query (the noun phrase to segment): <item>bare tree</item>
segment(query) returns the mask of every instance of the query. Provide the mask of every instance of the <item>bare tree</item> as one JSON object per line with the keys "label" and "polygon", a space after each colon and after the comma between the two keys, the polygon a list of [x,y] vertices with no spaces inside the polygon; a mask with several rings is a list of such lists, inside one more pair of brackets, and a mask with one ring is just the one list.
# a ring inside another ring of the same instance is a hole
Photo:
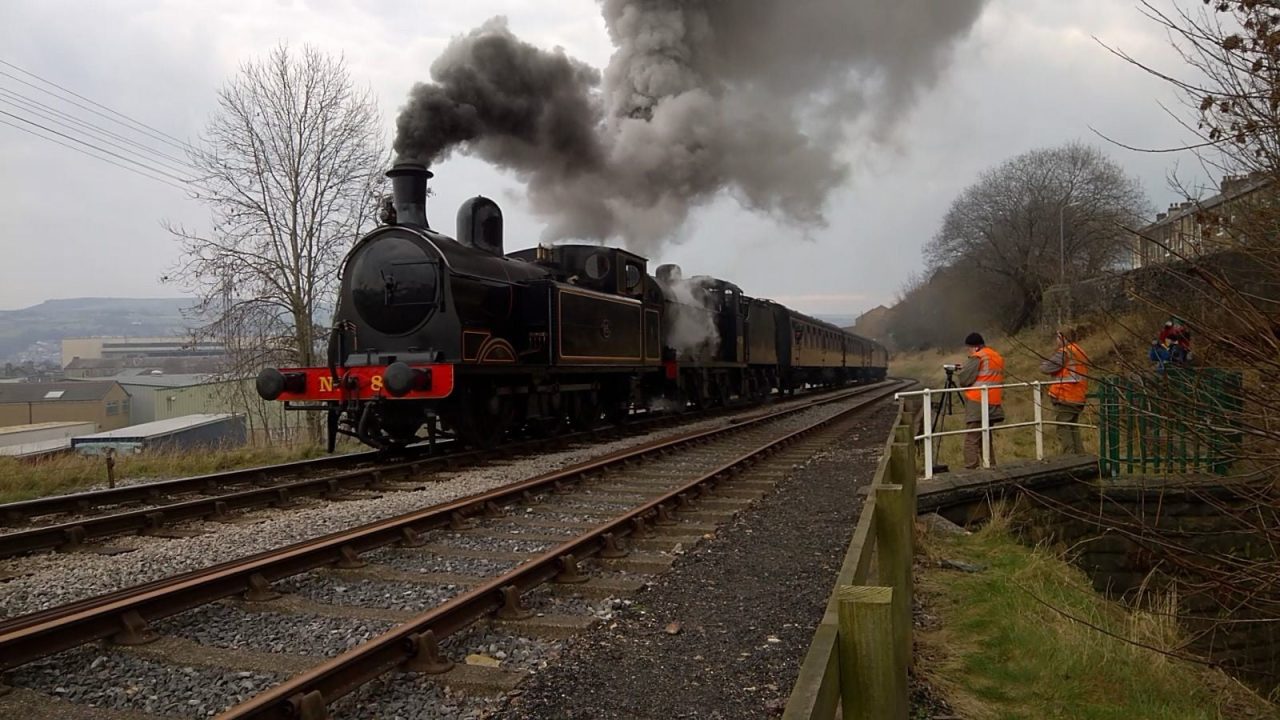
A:
{"label": "bare tree", "polygon": [[[1116,317],[1090,318],[1109,335],[1111,367],[1098,369],[1097,386],[1139,389],[1132,396],[1110,401],[1111,426],[1124,430],[1113,418],[1126,414],[1137,419],[1136,443],[1150,443],[1150,427],[1173,425],[1164,446],[1141,451],[1164,461],[1152,472],[1170,474],[1185,466],[1169,461],[1208,445],[1229,463],[1230,479],[1182,491],[1196,496],[1209,532],[1192,532],[1160,519],[1160,511],[1128,515],[1114,508],[1091,508],[1086,516],[1102,533],[1131,540],[1152,570],[1144,587],[1172,591],[1181,606],[1173,612],[1191,633],[1187,654],[1203,653],[1208,661],[1236,665],[1241,677],[1273,692],[1280,680],[1275,667],[1259,668],[1235,649],[1244,635],[1269,635],[1280,612],[1280,488],[1275,479],[1280,462],[1280,308],[1280,68],[1280,0],[1191,0],[1155,5],[1142,1],[1141,10],[1167,35],[1185,63],[1174,68],[1152,66],[1115,48],[1112,52],[1165,81],[1182,95],[1186,109],[1178,116],[1192,137],[1180,147],[1146,149],[1152,152],[1192,152],[1208,172],[1248,176],[1223,183],[1224,192],[1234,185],[1240,195],[1210,205],[1186,193],[1189,204],[1171,235],[1142,235],[1142,240],[1160,248],[1163,262],[1125,276],[1122,294],[1135,305],[1118,304]],[[1176,315],[1193,331],[1195,363],[1164,374],[1153,373],[1142,352],[1163,320]],[[1233,379],[1226,389],[1211,384],[1214,377]],[[1179,496],[1171,486],[1169,503]]]}
{"label": "bare tree", "polygon": [[1180,120],[1196,139],[1181,148],[1159,148],[1160,152],[1182,149],[1193,150],[1207,166],[1228,174],[1254,171],[1271,174],[1280,166],[1280,39],[1280,3],[1275,0],[1209,0],[1184,5],[1174,1],[1169,9],[1160,9],[1145,0],[1139,4],[1142,12],[1170,37],[1173,46],[1185,63],[1183,67],[1170,70],[1154,67],[1117,48],[1107,46],[1112,53],[1172,85],[1180,93],[1190,112]]}
{"label": "bare tree", "polygon": [[218,93],[218,110],[208,124],[201,145],[189,153],[191,162],[200,170],[198,198],[212,211],[212,230],[207,234],[172,225],[168,228],[182,243],[183,259],[170,278],[197,293],[200,301],[195,311],[203,334],[224,339],[232,356],[228,375],[245,378],[267,363],[309,365],[317,364],[324,339],[322,313],[329,312],[341,260],[359,234],[372,224],[387,151],[379,113],[372,92],[355,86],[341,58],[331,57],[308,45],[298,52],[281,43],[264,58],[247,62]]}
{"label": "bare tree", "polygon": [[1126,229],[1135,227],[1149,206],[1139,183],[1097,149],[1076,143],[1024,153],[982,173],[951,205],[940,231],[926,247],[925,258],[933,267],[968,266],[986,276],[983,280],[998,282],[1017,300],[1011,314],[1005,314],[1004,329],[1013,332],[1025,326],[1035,315],[1044,289],[1051,284],[1095,274],[1113,266],[1126,254],[1131,238]]}

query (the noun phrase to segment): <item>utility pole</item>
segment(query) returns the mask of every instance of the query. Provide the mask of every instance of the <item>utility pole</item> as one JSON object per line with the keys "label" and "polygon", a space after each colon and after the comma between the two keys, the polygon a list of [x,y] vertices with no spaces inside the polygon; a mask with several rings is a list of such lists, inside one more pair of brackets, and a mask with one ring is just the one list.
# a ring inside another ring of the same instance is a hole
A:
{"label": "utility pole", "polygon": [[1065,243],[1064,220],[1064,215],[1066,207],[1078,207],[1081,203],[1068,201],[1061,204],[1059,210],[1059,221],[1060,261],[1059,284],[1065,284]]}
{"label": "utility pole", "polygon": [[1064,216],[1066,207],[1078,207],[1079,203],[1069,201],[1069,194],[1059,208],[1059,258],[1060,262],[1059,273],[1059,298],[1057,303],[1058,311],[1057,323],[1060,328],[1064,324],[1063,307],[1070,296],[1065,284],[1065,229]]}

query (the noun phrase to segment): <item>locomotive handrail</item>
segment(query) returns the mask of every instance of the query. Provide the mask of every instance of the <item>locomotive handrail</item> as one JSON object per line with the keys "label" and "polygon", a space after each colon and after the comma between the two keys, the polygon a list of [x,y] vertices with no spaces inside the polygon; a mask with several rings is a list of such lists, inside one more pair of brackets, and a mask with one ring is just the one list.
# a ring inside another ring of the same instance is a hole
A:
{"label": "locomotive handrail", "polygon": [[[934,439],[952,435],[982,433],[981,468],[991,468],[991,435],[994,430],[1009,430],[1026,427],[1034,428],[1036,460],[1045,459],[1043,434],[1045,425],[1096,428],[1093,424],[1044,419],[1041,388],[1071,382],[1066,380],[1053,380],[1010,383],[972,387],[956,387],[930,388],[896,393],[894,398],[921,397],[923,418],[921,434],[913,436],[916,441],[923,441],[924,478],[931,479],[934,473]],[[979,427],[939,431],[933,429],[933,395],[965,392],[977,389],[981,395],[981,422]],[[1016,389],[1027,388],[1031,389],[1034,412],[1033,420],[1013,423],[1002,423],[994,427],[990,420],[989,391],[993,389]]]}

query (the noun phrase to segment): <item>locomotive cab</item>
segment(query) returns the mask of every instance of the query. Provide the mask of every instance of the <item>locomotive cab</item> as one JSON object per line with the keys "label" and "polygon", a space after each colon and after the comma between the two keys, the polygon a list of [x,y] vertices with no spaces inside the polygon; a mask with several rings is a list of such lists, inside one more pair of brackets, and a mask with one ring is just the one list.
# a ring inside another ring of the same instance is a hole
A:
{"label": "locomotive cab", "polygon": [[565,244],[550,246],[543,246],[509,253],[507,257],[537,264],[548,269],[556,281],[604,293],[642,299],[651,286],[647,282],[647,259],[622,249],[593,245]]}

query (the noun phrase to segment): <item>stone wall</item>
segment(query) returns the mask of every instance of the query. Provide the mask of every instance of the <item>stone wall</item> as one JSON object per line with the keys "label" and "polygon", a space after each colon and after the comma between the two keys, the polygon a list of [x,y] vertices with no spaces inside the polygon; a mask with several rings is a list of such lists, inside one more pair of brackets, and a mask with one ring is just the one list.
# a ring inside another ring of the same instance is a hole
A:
{"label": "stone wall", "polygon": [[1264,517],[1258,510],[1276,492],[1266,484],[1252,484],[1215,477],[1180,476],[1165,478],[1134,478],[1070,483],[1022,494],[1028,509],[1019,528],[1029,543],[1051,543],[1068,551],[1076,564],[1088,573],[1097,591],[1131,601],[1141,601],[1141,592],[1176,593],[1194,653],[1229,666],[1244,680],[1269,690],[1280,684],[1280,604],[1246,597],[1231,581],[1231,574],[1247,571],[1253,561],[1275,561],[1277,556],[1264,534],[1248,526]]}
{"label": "stone wall", "polygon": [[1145,267],[1098,277],[1068,285],[1053,286],[1045,291],[1040,316],[1042,324],[1055,324],[1062,318],[1080,318],[1099,313],[1118,315],[1150,308],[1149,301],[1169,306],[1172,311],[1199,318],[1199,307],[1184,305],[1201,301],[1207,288],[1202,273],[1206,272],[1221,276],[1236,290],[1262,297],[1280,297],[1280,278],[1250,255],[1237,251],[1228,251],[1200,258],[1193,262],[1178,262]]}

